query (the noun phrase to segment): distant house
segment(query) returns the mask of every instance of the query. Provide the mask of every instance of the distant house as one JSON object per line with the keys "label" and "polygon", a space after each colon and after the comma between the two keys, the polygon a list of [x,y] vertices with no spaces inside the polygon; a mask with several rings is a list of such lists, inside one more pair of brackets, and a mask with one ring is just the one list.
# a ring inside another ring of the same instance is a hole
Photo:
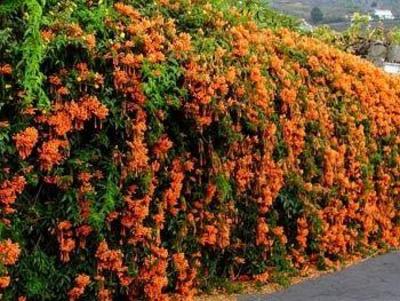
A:
{"label": "distant house", "polygon": [[305,31],[306,32],[312,32],[314,29],[315,28],[304,19],[301,19],[300,22],[299,26],[301,30]]}
{"label": "distant house", "polygon": [[391,10],[377,9],[375,9],[374,12],[374,16],[379,19],[382,20],[391,20],[395,19],[395,18]]}
{"label": "distant house", "polygon": [[400,64],[393,63],[389,63],[385,62],[383,66],[384,71],[388,73],[395,74],[400,74]]}

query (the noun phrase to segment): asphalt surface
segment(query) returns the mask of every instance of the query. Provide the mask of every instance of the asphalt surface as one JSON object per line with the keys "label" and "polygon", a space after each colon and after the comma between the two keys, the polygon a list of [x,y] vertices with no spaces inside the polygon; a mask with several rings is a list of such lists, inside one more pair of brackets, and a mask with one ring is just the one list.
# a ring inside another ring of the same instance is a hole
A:
{"label": "asphalt surface", "polygon": [[400,252],[398,252],[376,257],[337,273],[323,276],[313,280],[309,280],[297,285],[292,286],[286,290],[270,295],[252,295],[239,297],[237,301],[400,301]]}

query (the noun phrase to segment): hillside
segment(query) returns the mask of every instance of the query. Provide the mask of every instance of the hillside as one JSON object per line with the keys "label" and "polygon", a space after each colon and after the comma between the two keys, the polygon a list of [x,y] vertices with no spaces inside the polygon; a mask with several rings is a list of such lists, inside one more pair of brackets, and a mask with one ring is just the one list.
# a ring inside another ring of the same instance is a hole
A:
{"label": "hillside", "polygon": [[345,0],[335,0],[331,1],[327,0],[298,0],[294,1],[282,0],[271,0],[270,3],[276,9],[285,13],[307,19],[310,17],[310,13],[313,7],[320,7],[324,14],[327,22],[339,21],[347,15],[350,15],[354,12],[369,12],[375,7],[379,8],[390,9],[396,16],[400,15],[400,1],[398,0]]}

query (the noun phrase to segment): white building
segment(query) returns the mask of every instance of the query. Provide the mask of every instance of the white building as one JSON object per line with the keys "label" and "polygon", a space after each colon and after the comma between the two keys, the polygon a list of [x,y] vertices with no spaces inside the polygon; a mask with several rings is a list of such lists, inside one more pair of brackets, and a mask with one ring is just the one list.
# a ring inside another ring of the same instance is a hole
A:
{"label": "white building", "polygon": [[375,9],[374,12],[374,16],[381,20],[391,20],[396,19],[391,11],[392,10]]}
{"label": "white building", "polygon": [[385,62],[383,68],[385,72],[393,74],[400,74],[400,64],[393,63],[389,63]]}

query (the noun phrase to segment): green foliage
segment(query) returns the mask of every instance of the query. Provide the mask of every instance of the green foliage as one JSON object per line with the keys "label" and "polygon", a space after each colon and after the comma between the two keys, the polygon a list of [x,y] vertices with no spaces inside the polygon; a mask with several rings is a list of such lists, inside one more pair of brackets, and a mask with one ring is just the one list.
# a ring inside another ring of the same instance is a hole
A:
{"label": "green foliage", "polygon": [[115,210],[118,205],[121,204],[121,196],[120,187],[118,186],[119,176],[116,166],[110,166],[107,168],[108,174],[105,183],[99,184],[101,196],[96,198],[96,201],[91,208],[89,219],[89,224],[95,229],[99,231],[103,230],[105,220],[108,214]]}
{"label": "green foliage", "polygon": [[166,109],[170,107],[177,108],[180,106],[180,98],[186,94],[186,91],[178,88],[175,84],[181,80],[182,80],[182,70],[177,61],[171,60],[164,64],[152,64],[145,62],[142,67],[142,73],[144,81],[143,86],[143,90],[148,99],[145,107],[152,113],[161,109]]}
{"label": "green foliage", "polygon": [[24,0],[6,0],[1,3],[0,4],[0,16],[4,16],[6,15],[14,12],[21,7],[24,2]]}
{"label": "green foliage", "polygon": [[302,212],[303,208],[303,204],[301,200],[301,194],[303,191],[303,181],[301,177],[295,174],[291,174],[286,177],[286,187],[281,190],[276,202],[276,206],[282,206],[283,210],[279,210],[283,216],[281,216],[285,219],[282,224],[295,227],[295,223],[298,217]]}
{"label": "green foliage", "polygon": [[228,198],[232,197],[232,189],[231,184],[226,176],[222,174],[218,174],[215,180],[217,188],[218,191],[221,199],[224,200],[228,200]]}
{"label": "green foliage", "polygon": [[[282,126],[280,122],[279,117],[276,113],[272,117],[272,119],[276,125],[277,127],[276,137],[277,139],[277,143],[274,150],[273,155],[275,161],[279,161],[282,160],[288,156],[288,150],[289,152],[287,145],[283,136],[283,131]],[[281,102],[277,97],[275,100],[275,104],[278,109],[280,108]]]}
{"label": "green foliage", "polygon": [[397,28],[392,29],[389,34],[389,38],[390,42],[396,45],[400,45],[400,27],[395,27]]}
{"label": "green foliage", "polygon": [[[8,127],[4,127],[6,128],[0,128],[0,155],[4,155],[6,153],[11,151],[12,147],[13,146],[9,143],[11,142],[10,135],[10,128]],[[1,110],[1,106],[0,108]]]}
{"label": "green foliage", "polygon": [[[60,289],[69,287],[70,278],[66,275],[60,274],[56,262],[56,258],[50,257],[41,251],[39,250],[35,250],[30,254],[24,254],[18,267],[18,273],[20,277],[15,288],[21,294],[32,300],[60,300]],[[4,297],[4,300],[15,300],[13,297],[12,291],[7,291]]]}
{"label": "green foliage", "polygon": [[315,145],[318,145],[319,140],[318,138],[320,131],[320,125],[318,121],[315,121],[307,123],[306,128],[306,138],[305,145],[302,155],[301,153],[302,168],[304,172],[304,181],[313,183],[319,181],[323,174],[323,153],[322,149],[315,148]]}
{"label": "green foliage", "polygon": [[45,46],[42,40],[40,31],[42,18],[42,8],[43,4],[41,4],[36,0],[25,0],[24,3],[27,9],[27,28],[25,32],[23,44],[21,48],[22,54],[22,63],[24,66],[24,73],[22,85],[24,88],[26,93],[25,100],[25,105],[33,104],[34,100],[38,104],[39,108],[48,109],[50,105],[47,95],[43,89],[42,85],[43,85],[44,76],[41,70],[41,64],[45,54]]}
{"label": "green foliage", "polygon": [[318,7],[314,7],[311,11],[310,15],[312,22],[316,24],[317,23],[321,22],[323,20],[324,16],[320,8]]}
{"label": "green foliage", "polygon": [[236,5],[246,11],[249,11],[258,24],[262,27],[277,29],[282,28],[289,28],[295,30],[299,29],[299,21],[294,17],[282,14],[270,8],[268,2],[261,0],[257,0],[255,1],[235,1],[235,5]]}

